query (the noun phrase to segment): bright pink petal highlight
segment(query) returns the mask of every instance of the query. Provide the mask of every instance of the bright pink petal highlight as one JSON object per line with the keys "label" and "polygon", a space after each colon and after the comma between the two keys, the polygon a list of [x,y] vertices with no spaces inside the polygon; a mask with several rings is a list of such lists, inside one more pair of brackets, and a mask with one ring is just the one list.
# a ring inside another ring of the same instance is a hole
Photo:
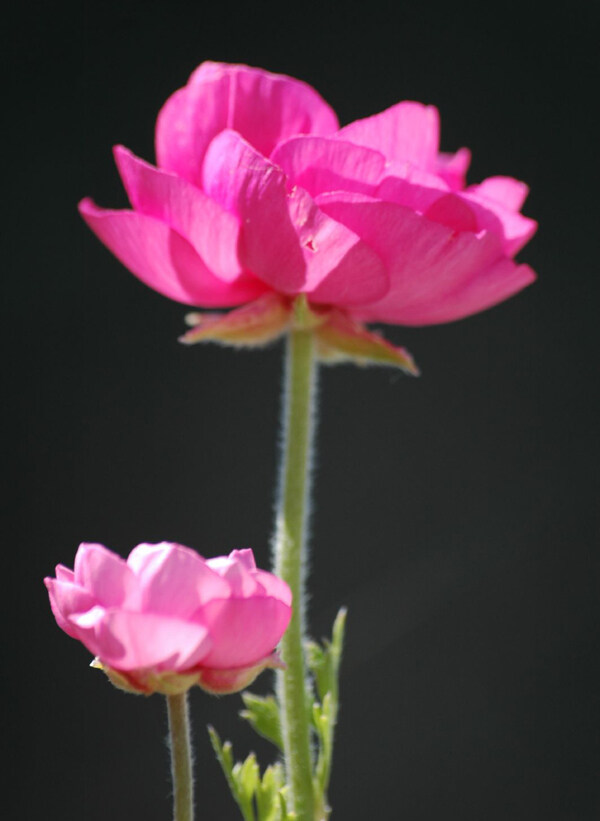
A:
{"label": "bright pink petal highlight", "polygon": [[426,106],[416,102],[405,101],[397,104],[376,115],[353,122],[339,131],[338,136],[346,141],[377,150],[384,154],[389,160],[408,162],[426,171],[435,171],[439,142],[439,114],[434,106]]}
{"label": "bright pink petal highlight", "polygon": [[336,131],[339,126],[335,113],[311,87],[298,80],[241,65],[228,65],[208,62],[201,65],[191,76],[186,86],[170,97],[159,114],[156,133],[156,148],[159,166],[199,185],[204,154],[209,143],[217,134],[226,129],[235,129],[261,154],[268,156],[279,142],[298,134],[328,135]]}
{"label": "bright pink petal highlight", "polygon": [[218,679],[223,681],[223,692],[230,692],[236,681],[242,687],[273,661],[271,655],[287,626],[291,615],[291,593],[284,581],[256,568],[251,550],[234,551],[229,555],[206,560],[187,547],[170,543],[137,545],[126,561],[100,545],[82,544],[77,553],[74,575],[59,565],[59,578],[45,578],[52,610],[58,624],[66,633],[82,642],[97,658],[97,662],[116,685],[138,692],[181,692],[206,678],[213,692]]}

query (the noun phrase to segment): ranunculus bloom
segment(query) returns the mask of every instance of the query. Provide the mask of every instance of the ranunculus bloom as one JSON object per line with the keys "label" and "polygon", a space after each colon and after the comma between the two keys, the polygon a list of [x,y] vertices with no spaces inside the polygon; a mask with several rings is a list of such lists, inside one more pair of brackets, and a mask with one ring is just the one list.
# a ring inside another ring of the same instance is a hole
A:
{"label": "ranunculus bloom", "polygon": [[246,686],[266,667],[281,665],[274,651],[287,626],[291,615],[291,593],[286,583],[269,573],[257,569],[251,549],[235,550],[229,555],[206,560],[189,548],[170,543],[137,545],[126,560],[98,544],[81,544],[77,552],[73,571],[61,565],[56,567],[56,578],[45,578],[53,613],[58,624],[66,633],[82,642],[97,657],[93,665],[103,668],[113,682],[122,688],[144,693],[161,692],[168,694],[184,691],[196,683],[214,693],[234,692]]}
{"label": "ranunculus bloom", "polygon": [[238,319],[232,311],[233,334],[212,317],[187,334],[183,341],[215,338],[232,342],[265,341],[286,329],[293,298],[303,293],[323,326],[333,317],[336,338],[356,332],[364,338],[364,322],[422,325],[447,322],[481,311],[513,295],[535,279],[534,271],[512,259],[534,233],[537,223],[519,214],[528,186],[509,177],[491,177],[476,185],[464,186],[471,153],[464,148],[453,154],[440,153],[438,109],[415,102],[401,102],[378,114],[340,128],[335,113],[311,87],[295,79],[243,66],[205,62],[193,73],[187,85],[169,98],[159,114],[156,131],[157,168],[146,163],[121,146],[115,149],[116,161],[133,210],[103,210],[85,198],[79,208],[88,225],[128,268],[150,287],[177,301],[207,308],[255,304]]}

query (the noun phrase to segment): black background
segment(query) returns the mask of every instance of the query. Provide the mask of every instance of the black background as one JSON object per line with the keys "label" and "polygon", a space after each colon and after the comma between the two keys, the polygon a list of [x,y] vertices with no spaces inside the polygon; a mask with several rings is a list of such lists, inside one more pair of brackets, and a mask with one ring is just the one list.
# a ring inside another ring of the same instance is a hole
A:
{"label": "black background", "polygon": [[[117,141],[153,161],[153,125],[159,107],[203,59],[243,62],[300,77],[315,86],[347,123],[406,98],[435,104],[441,109],[443,150],[473,149],[472,183],[492,174],[514,175],[532,186],[525,213],[539,220],[539,233],[519,256],[539,271],[539,282],[502,306],[455,324],[421,329],[389,328],[388,338],[411,349],[424,374],[416,381],[383,369],[334,368],[322,370],[313,536],[310,630],[317,638],[327,633],[339,605],[350,606],[342,684],[342,710],[331,792],[335,820],[592,821],[599,809],[598,568],[595,512],[597,448],[597,197],[590,173],[598,151],[593,119],[598,22],[593,3],[472,5],[297,3],[274,10],[257,3],[84,2],[75,7],[29,3],[6,21],[4,108],[9,114],[3,169],[8,249],[5,255],[8,409],[10,413],[4,591],[4,672],[9,786],[20,799],[15,818],[164,821],[170,812],[164,700],[123,695],[88,665],[89,653],[56,629],[41,580],[60,561],[70,566],[79,540],[100,541],[125,555],[138,541],[177,540],[211,556],[248,544],[267,567],[276,463],[282,347],[242,353],[210,346],[185,349],[176,342],[186,309],[145,288],[100,245],[76,214],[77,199],[90,194],[105,207],[126,205],[110,153]],[[272,753],[237,718],[238,696],[215,700],[196,690],[192,695],[199,819],[237,819],[204,729],[210,721],[243,754],[254,747],[265,764]]]}

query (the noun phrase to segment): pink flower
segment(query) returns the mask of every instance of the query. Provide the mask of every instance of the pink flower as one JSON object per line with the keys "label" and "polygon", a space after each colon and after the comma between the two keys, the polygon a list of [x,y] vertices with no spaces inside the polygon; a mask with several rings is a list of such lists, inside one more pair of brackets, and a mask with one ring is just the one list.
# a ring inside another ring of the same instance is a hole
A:
{"label": "pink flower", "polygon": [[156,131],[157,169],[122,147],[115,147],[115,159],[133,210],[103,210],[85,198],[79,208],[88,225],[125,265],[146,284],[174,300],[207,308],[251,305],[249,312],[230,312],[224,325],[214,317],[193,316],[198,326],[183,338],[189,342],[212,337],[231,342],[265,341],[284,331],[290,321],[292,299],[303,293],[321,328],[334,316],[336,346],[344,334],[364,336],[364,322],[422,325],[447,322],[481,311],[513,295],[536,279],[532,269],[512,259],[535,232],[536,223],[520,213],[528,186],[509,177],[495,177],[464,187],[470,152],[464,148],[453,154],[439,153],[439,116],[435,107],[404,101],[378,114],[340,128],[335,113],[311,87],[295,79],[243,66],[206,62],[193,73],[187,85],[169,98],[159,114]]}
{"label": "pink flower", "polygon": [[206,560],[189,548],[170,543],[137,545],[126,560],[98,544],[81,544],[77,552],[73,571],[61,565],[56,567],[56,578],[45,578],[53,613],[59,626],[69,635],[79,640],[97,657],[93,665],[102,667],[116,685],[138,692],[181,692],[196,684],[212,692],[234,692],[246,686],[267,666],[281,666],[274,649],[287,627],[291,614],[291,593],[286,583],[269,573],[257,569],[251,549],[235,550],[229,555]]}

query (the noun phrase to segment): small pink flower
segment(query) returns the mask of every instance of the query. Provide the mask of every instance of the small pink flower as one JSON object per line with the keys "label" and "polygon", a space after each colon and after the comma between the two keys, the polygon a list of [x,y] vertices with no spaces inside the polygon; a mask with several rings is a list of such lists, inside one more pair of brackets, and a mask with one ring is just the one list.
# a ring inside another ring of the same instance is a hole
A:
{"label": "small pink flower", "polygon": [[85,198],[79,208],[88,225],[125,265],[146,284],[174,300],[207,308],[253,304],[250,314],[233,312],[223,326],[211,315],[183,338],[189,342],[210,338],[236,343],[261,342],[280,334],[291,321],[291,300],[303,293],[324,328],[334,310],[337,344],[350,337],[356,345],[364,338],[364,322],[422,325],[447,322],[481,311],[513,295],[536,279],[532,269],[512,259],[535,232],[536,223],[520,213],[528,186],[509,177],[495,177],[464,187],[471,152],[464,148],[452,155],[439,152],[439,116],[436,107],[403,101],[378,114],[340,128],[335,113],[311,87],[295,79],[244,66],[206,62],[193,73],[187,85],[169,98],[159,114],[156,131],[157,167],[153,167],[118,145],[114,156],[133,210],[103,210]]}
{"label": "small pink flower", "polygon": [[168,694],[184,691],[196,683],[214,693],[234,692],[248,685],[265,667],[280,666],[279,659],[273,651],[287,627],[291,614],[291,593],[285,582],[269,573],[257,569],[251,549],[235,550],[229,555],[206,560],[189,548],[170,543],[137,545],[126,561],[100,544],[81,544],[77,552],[73,571],[61,565],[56,567],[56,578],[45,578],[53,613],[59,626],[68,634],[82,642],[96,657],[94,665],[103,668],[114,683],[126,689],[144,693],[161,692]]}

